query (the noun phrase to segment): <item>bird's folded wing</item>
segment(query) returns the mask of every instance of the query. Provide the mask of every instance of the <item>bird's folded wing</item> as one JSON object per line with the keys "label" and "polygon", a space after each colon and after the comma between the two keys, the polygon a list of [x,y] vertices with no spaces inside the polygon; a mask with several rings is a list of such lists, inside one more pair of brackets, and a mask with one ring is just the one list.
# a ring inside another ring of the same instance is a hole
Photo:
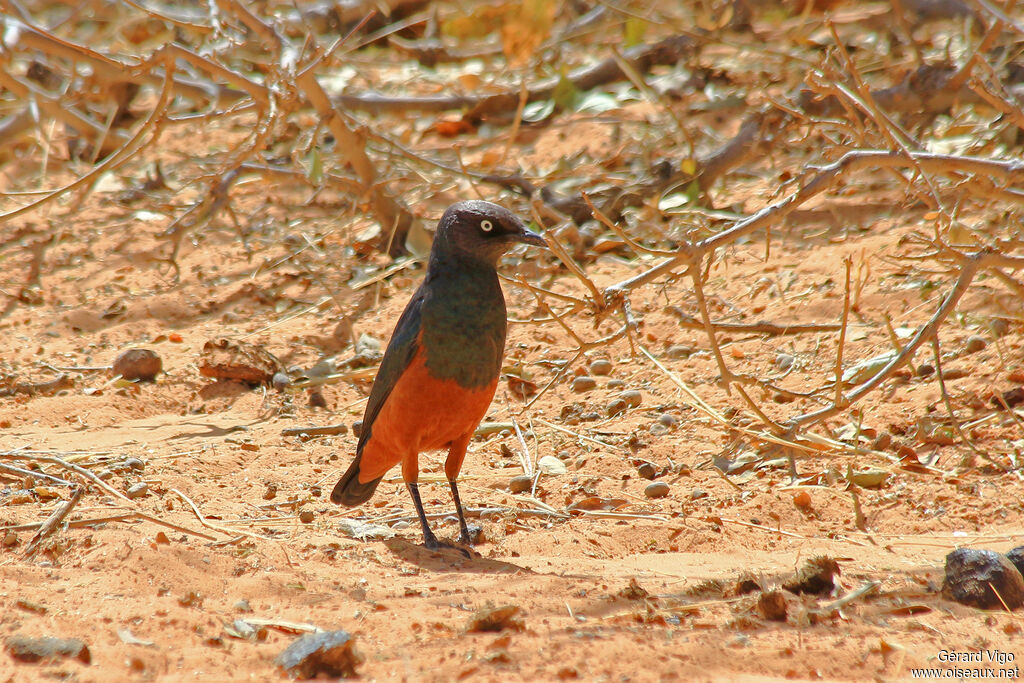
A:
{"label": "bird's folded wing", "polygon": [[356,453],[361,453],[372,432],[372,426],[395,385],[418,351],[421,328],[421,309],[424,297],[422,286],[410,300],[398,321],[380,365],[366,407]]}

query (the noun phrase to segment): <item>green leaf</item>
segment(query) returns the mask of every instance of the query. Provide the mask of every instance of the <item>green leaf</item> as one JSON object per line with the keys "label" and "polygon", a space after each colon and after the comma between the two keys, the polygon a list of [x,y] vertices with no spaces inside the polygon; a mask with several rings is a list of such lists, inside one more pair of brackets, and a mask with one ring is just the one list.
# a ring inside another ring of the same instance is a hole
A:
{"label": "green leaf", "polygon": [[315,185],[320,185],[323,179],[324,173],[322,156],[319,147],[313,147],[308,154],[306,161],[306,166],[307,176],[311,183]]}
{"label": "green leaf", "polygon": [[568,77],[568,70],[564,68],[552,92],[552,99],[559,109],[574,110],[581,96],[581,92],[579,91]]}
{"label": "green leaf", "polygon": [[642,43],[648,26],[648,22],[637,17],[629,16],[626,21],[623,28],[624,36],[624,43],[626,48]]}

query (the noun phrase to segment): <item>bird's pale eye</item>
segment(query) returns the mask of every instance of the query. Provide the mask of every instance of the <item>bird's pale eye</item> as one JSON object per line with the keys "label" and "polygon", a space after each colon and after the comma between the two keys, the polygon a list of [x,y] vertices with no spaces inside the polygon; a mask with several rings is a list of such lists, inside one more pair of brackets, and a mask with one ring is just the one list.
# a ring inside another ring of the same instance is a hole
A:
{"label": "bird's pale eye", "polygon": [[488,233],[492,231],[494,227],[492,221],[486,219],[481,221],[480,226],[481,230]]}

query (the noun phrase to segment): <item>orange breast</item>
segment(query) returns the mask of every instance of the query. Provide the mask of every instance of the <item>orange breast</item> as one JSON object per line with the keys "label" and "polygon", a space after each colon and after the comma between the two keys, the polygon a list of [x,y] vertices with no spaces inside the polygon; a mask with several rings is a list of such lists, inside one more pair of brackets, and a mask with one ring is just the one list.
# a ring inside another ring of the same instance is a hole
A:
{"label": "orange breast", "polygon": [[455,380],[439,380],[430,376],[425,364],[425,354],[421,351],[404,371],[381,408],[372,427],[372,434],[362,450],[359,482],[367,482],[380,477],[405,458],[421,452],[445,448],[454,440],[475,429],[486,413],[496,390],[497,378],[488,386],[481,389],[469,390],[459,386]]}

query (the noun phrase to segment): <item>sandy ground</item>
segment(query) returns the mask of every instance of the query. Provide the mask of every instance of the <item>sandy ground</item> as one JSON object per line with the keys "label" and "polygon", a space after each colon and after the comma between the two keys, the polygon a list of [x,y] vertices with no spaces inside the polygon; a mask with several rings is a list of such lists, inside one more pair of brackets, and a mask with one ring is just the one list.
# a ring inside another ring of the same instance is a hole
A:
{"label": "sandy ground", "polygon": [[[63,205],[11,225],[4,239],[4,288],[16,291],[40,250],[44,257],[30,298],[8,302],[0,319],[0,369],[7,385],[46,381],[65,371],[74,383],[55,394],[0,397],[0,453],[59,457],[101,477],[113,492],[91,482],[70,521],[122,517],[58,530],[29,556],[33,528],[0,533],[0,638],[47,635],[84,640],[92,659],[22,663],[0,653],[0,681],[267,680],[280,676],[274,660],[302,631],[344,629],[354,636],[363,680],[903,680],[913,667],[938,666],[941,651],[999,650],[1024,660],[1020,615],[962,607],[940,596],[945,553],[960,546],[1006,550],[1022,543],[1021,423],[991,409],[989,395],[1022,385],[1022,305],[991,279],[974,286],[942,333],[949,394],[974,443],[991,461],[928,435],[927,426],[946,417],[936,376],[905,373],[860,403],[860,437],[844,416],[814,429],[832,443],[815,452],[774,449],[699,412],[677,381],[739,425],[758,429],[737,396],[723,393],[704,333],[681,325],[672,307],[698,315],[687,280],[638,290],[633,305],[643,325],[637,338],[593,350],[577,368],[604,357],[613,365],[590,392],[576,393],[562,380],[528,408],[503,382],[487,419],[521,426],[476,439],[462,475],[463,499],[471,509],[487,508],[477,557],[422,549],[409,497],[395,474],[362,509],[344,510],[330,504],[327,493],[354,454],[353,433],[308,438],[282,435],[282,429],[359,420],[373,368],[322,387],[327,408],[310,407],[307,393],[212,383],[197,372],[205,342],[227,336],[265,347],[289,367],[309,368],[322,356],[352,357],[351,332],[384,341],[423,270],[415,264],[358,290],[355,284],[389,265],[379,257],[356,259],[350,249],[366,221],[330,191],[314,198],[260,181],[244,182],[232,196],[248,240],[244,247],[227,219],[186,238],[179,255],[180,281],[165,262],[168,242],[154,237],[179,207],[162,206],[158,191],[141,203],[121,194],[138,173],[102,184],[70,221]],[[921,211],[902,208],[859,227],[832,209],[775,234],[767,263],[763,235],[731,249],[711,272],[707,287],[714,318],[731,322],[836,323],[843,308],[843,257],[871,266],[851,320],[846,367],[891,349],[883,315],[901,332],[927,321],[951,281],[945,274],[905,268],[899,238],[923,222]],[[776,336],[740,331],[723,334],[729,365],[799,393],[822,387],[834,377],[835,332]],[[507,369],[527,373],[542,388],[575,351],[571,338],[551,322],[510,325]],[[757,608],[759,592],[740,593],[736,582],[745,575],[769,590],[817,554],[832,557],[842,568],[832,595],[784,595],[785,621],[768,621]],[[0,472],[0,528],[39,523],[71,494],[67,487]],[[165,372],[152,384],[125,385],[100,369],[128,347],[149,347],[161,355]],[[579,297],[584,289],[548,256],[533,251],[511,257],[502,269]],[[424,501],[441,536],[458,535],[439,456],[422,459]],[[587,271],[603,287],[651,265],[620,250],[588,261]],[[518,606],[522,627],[491,634],[468,631],[479,609]],[[523,471],[523,445],[530,463],[554,455],[565,473],[541,474],[532,493],[512,494],[508,482]],[[821,405],[757,390],[753,396],[773,418],[782,420]],[[845,477],[849,469],[882,471],[883,484],[856,493],[865,520],[860,529]],[[529,291],[506,285],[510,319],[545,318]],[[363,541],[342,531],[341,520],[372,521],[393,537]],[[605,407],[624,390],[640,391],[642,404],[609,418]],[[616,329],[579,314],[568,321],[588,340]],[[646,497],[645,463],[669,490],[663,498]],[[733,200],[747,211],[764,204],[753,182]],[[833,601],[871,582],[875,590],[838,607]],[[35,461],[47,474],[85,481],[52,463]],[[432,220],[453,192],[418,210]],[[557,156],[563,131],[551,131],[545,154]],[[131,501],[120,496],[140,482],[148,491]],[[999,337],[987,326],[997,316],[1009,321]],[[165,169],[174,185],[176,156],[168,151]],[[967,352],[971,335],[981,335],[985,348]],[[786,454],[794,455],[799,481],[791,480]]]}

